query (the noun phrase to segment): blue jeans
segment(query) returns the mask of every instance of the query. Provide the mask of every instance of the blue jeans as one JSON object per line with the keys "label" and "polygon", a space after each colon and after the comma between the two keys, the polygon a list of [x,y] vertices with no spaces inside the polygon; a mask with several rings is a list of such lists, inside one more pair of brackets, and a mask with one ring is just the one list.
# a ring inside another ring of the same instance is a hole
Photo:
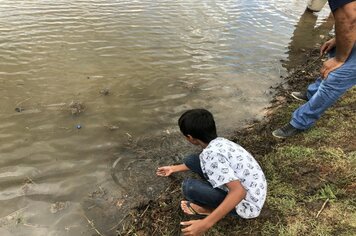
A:
{"label": "blue jeans", "polygon": [[[200,206],[214,209],[218,207],[222,203],[226,196],[227,192],[218,188],[213,188],[211,184],[208,182],[206,177],[203,172],[200,164],[199,155],[197,154],[192,154],[184,159],[184,164],[192,171],[198,174],[203,180],[192,179],[190,178],[184,180],[182,184],[182,188],[184,197],[189,201]],[[229,214],[231,215],[238,216],[234,208]]]}
{"label": "blue jeans", "polygon": [[[327,79],[323,80],[319,77],[316,82],[308,86],[307,95],[309,101],[298,108],[293,114],[290,123],[293,127],[303,130],[310,128],[330,106],[334,104],[340,96],[342,96],[345,92],[356,84],[356,45],[354,45],[349,57],[343,65],[339,68],[329,73]],[[333,57],[335,54],[335,50],[331,50],[330,57]]]}

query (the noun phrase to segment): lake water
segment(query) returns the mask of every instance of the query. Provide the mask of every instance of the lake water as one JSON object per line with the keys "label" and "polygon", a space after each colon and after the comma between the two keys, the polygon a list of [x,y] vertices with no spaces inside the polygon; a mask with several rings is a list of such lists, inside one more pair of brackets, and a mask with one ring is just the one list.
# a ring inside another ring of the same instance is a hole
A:
{"label": "lake water", "polygon": [[176,123],[181,113],[190,108],[207,108],[214,114],[220,135],[227,135],[250,119],[261,118],[273,92],[269,87],[281,81],[280,77],[295,64],[304,59],[297,56],[301,50],[310,48],[332,29],[332,19],[328,18],[330,11],[328,7],[318,14],[304,13],[306,3],[302,1],[262,0],[251,1],[207,0],[145,0],[126,1],[102,0],[52,0],[42,1],[26,0],[20,1],[0,0],[0,9],[0,235],[97,235],[90,222],[104,235],[114,235],[117,226],[129,208],[143,200],[155,197],[164,187],[165,180],[155,177],[154,170],[158,165],[178,162],[190,148],[179,134]]}

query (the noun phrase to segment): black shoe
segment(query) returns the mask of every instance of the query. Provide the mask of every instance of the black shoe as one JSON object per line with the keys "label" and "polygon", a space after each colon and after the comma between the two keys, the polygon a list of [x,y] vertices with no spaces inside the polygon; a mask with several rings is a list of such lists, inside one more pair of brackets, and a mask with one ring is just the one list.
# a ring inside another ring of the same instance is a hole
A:
{"label": "black shoe", "polygon": [[303,101],[307,101],[309,100],[306,93],[298,92],[292,92],[291,95],[292,97],[298,100]]}
{"label": "black shoe", "polygon": [[293,136],[303,131],[303,130],[298,129],[293,127],[292,125],[288,123],[282,127],[272,132],[272,134],[274,137],[281,138],[285,138]]}

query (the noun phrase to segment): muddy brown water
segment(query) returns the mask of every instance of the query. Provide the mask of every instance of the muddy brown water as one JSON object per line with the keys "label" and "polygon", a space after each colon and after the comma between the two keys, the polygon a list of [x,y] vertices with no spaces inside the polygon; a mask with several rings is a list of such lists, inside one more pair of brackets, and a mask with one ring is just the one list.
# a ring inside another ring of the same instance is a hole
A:
{"label": "muddy brown water", "polygon": [[19,1],[2,0],[0,9],[0,235],[96,235],[94,228],[104,235],[113,235],[117,226],[129,208],[156,196],[164,187],[165,180],[155,177],[154,170],[158,165],[179,162],[188,151],[194,149],[184,142],[176,127],[176,120],[184,110],[203,106],[214,113],[220,134],[226,135],[249,119],[260,118],[271,96],[270,86],[280,82],[280,76],[302,59],[297,57],[299,51],[313,46],[332,26],[328,7],[316,15],[304,13],[305,5],[304,1],[260,0],[252,1],[168,0],[130,1],[96,0]]}

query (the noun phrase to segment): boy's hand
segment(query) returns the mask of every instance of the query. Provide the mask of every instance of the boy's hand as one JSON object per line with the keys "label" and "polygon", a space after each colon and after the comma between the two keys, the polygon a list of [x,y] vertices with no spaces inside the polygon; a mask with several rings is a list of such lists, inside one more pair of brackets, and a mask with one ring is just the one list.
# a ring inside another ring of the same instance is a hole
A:
{"label": "boy's hand", "polygon": [[186,236],[196,236],[203,235],[209,228],[209,226],[202,220],[190,220],[192,221],[181,222],[181,225],[186,227],[182,229],[183,235]]}
{"label": "boy's hand", "polygon": [[157,175],[160,176],[168,176],[172,174],[174,172],[173,167],[174,166],[162,166],[164,167],[159,167],[156,172]]}

